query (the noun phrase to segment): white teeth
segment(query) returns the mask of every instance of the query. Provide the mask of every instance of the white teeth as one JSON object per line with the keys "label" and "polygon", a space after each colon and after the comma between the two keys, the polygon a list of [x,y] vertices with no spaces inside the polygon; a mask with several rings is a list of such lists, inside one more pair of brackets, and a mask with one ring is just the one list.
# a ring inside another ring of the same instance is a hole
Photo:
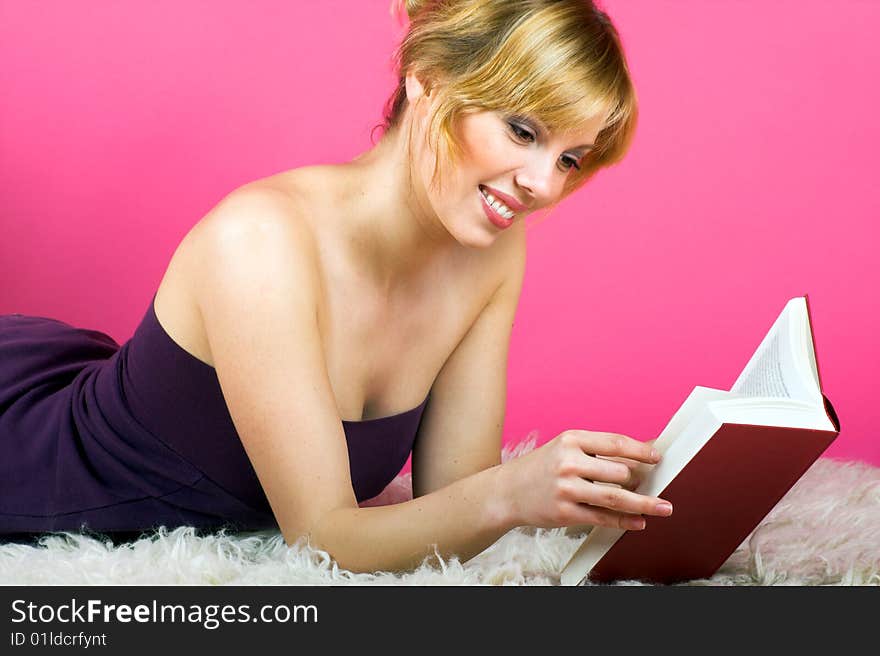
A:
{"label": "white teeth", "polygon": [[490,205],[500,214],[506,219],[510,219],[514,214],[512,211],[499,201],[495,200],[494,202],[490,202]]}
{"label": "white teeth", "polygon": [[480,189],[481,192],[487,200],[490,206],[505,218],[509,219],[514,216],[514,212],[498,200],[490,193],[484,189]]}

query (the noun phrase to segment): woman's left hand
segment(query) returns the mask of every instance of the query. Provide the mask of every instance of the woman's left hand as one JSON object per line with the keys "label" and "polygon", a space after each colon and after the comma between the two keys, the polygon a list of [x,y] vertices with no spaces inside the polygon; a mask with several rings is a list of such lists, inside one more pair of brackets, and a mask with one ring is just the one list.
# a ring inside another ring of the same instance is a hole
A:
{"label": "woman's left hand", "polygon": [[[626,465],[630,468],[631,474],[630,480],[626,483],[619,486],[630,491],[634,491],[642,482],[647,474],[651,472],[654,466],[646,463],[621,457],[603,456],[596,456],[604,459],[621,463]],[[646,442],[648,444],[653,444],[657,439]]]}

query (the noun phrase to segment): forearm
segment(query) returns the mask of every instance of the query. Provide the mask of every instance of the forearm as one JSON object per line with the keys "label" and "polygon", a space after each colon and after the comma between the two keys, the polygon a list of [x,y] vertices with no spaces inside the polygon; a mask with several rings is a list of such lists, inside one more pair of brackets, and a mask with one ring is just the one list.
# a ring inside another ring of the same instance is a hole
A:
{"label": "forearm", "polygon": [[309,536],[312,546],[327,551],[342,568],[357,572],[410,570],[419,565],[425,557],[437,551],[444,559],[456,554],[463,563],[481,552],[517,524],[507,506],[498,474],[501,464],[459,480],[441,489],[406,502],[386,506],[338,509],[327,514],[314,526]]}

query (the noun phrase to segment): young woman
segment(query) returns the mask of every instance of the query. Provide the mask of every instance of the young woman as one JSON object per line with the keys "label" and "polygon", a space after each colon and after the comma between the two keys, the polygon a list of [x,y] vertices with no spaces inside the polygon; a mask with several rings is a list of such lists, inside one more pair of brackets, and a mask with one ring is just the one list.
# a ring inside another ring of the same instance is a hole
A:
{"label": "young woman", "polygon": [[[638,528],[641,514],[666,516],[659,500],[632,492],[644,470],[658,461],[649,444],[614,433],[570,429],[524,457],[500,464],[508,343],[525,267],[525,216],[557,203],[625,154],[636,124],[636,98],[616,31],[606,15],[586,0],[463,0],[405,3],[411,26],[399,49],[399,85],[387,104],[383,136],[376,146],[347,163],[299,168],[246,184],[226,196],[181,241],[139,327],[121,347],[107,335],[43,317],[5,315],[0,324],[0,534],[86,529],[109,533],[147,530],[158,525],[240,529],[279,528],[288,544],[304,537],[352,572],[411,568],[434,551],[468,560],[516,525],[551,527],[594,525]],[[393,480],[411,451],[414,500],[387,507],[358,507]]]}

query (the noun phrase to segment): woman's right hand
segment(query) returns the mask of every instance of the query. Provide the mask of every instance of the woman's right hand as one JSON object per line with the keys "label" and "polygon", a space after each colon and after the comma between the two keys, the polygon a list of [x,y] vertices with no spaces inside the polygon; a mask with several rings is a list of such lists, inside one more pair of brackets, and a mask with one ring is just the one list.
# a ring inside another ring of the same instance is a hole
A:
{"label": "woman's right hand", "polygon": [[[501,465],[502,490],[514,524],[550,528],[590,525],[636,530],[644,528],[644,520],[640,515],[667,516],[672,512],[658,509],[657,505],[666,501],[661,498],[641,495],[629,490],[644,473],[644,465],[638,464],[632,469],[623,462],[608,460],[604,457],[619,457],[653,466],[659,462],[659,457],[652,457],[652,445],[620,434],[580,430],[567,430],[537,449]],[[612,483],[623,487],[601,484]]]}

